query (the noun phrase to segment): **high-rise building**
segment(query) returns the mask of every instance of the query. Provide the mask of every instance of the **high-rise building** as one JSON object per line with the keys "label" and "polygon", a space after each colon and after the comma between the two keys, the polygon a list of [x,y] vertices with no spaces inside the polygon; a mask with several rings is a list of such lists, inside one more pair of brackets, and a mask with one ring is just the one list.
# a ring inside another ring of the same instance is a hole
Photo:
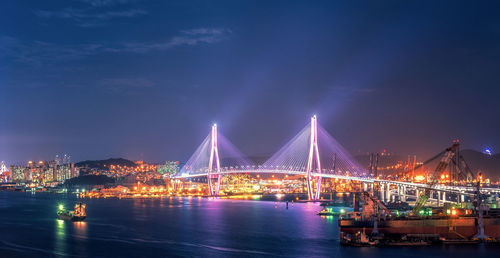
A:
{"label": "high-rise building", "polygon": [[53,161],[41,161],[37,162],[29,161],[26,166],[11,166],[12,177],[12,181],[18,183],[26,183],[31,182],[35,184],[42,185],[49,184],[55,182],[63,182],[68,179],[79,176],[79,168],[75,168],[74,164],[71,163],[62,165],[57,165],[57,161],[55,160]]}
{"label": "high-rise building", "polygon": [[63,157],[62,164],[67,164],[71,163],[71,156],[67,154],[64,154]]}
{"label": "high-rise building", "polygon": [[12,166],[11,165],[10,170],[12,174],[12,181],[18,183],[25,183],[29,181],[30,179],[29,177],[30,173],[30,169],[26,167],[22,166]]}
{"label": "high-rise building", "polygon": [[8,171],[7,168],[7,167],[4,161],[3,160],[0,164],[0,174],[1,174]]}

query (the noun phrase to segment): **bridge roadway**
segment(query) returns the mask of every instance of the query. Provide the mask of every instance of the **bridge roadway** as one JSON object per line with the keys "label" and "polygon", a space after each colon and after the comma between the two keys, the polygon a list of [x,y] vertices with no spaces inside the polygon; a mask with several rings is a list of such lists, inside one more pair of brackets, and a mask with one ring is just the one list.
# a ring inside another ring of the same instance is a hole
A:
{"label": "bridge roadway", "polygon": [[[381,179],[368,178],[362,177],[338,175],[337,174],[319,173],[315,172],[311,174],[312,177],[333,178],[344,180],[348,180],[357,181],[365,183],[375,183],[375,182],[388,185],[392,185],[403,186],[416,189],[422,189],[429,188],[427,184]],[[246,170],[236,169],[224,169],[217,173],[212,173],[215,174],[225,175],[232,174],[242,174],[251,173],[256,174],[260,173],[267,174],[276,174],[299,175],[305,176],[307,172],[301,171],[296,171],[277,169],[258,169],[252,170],[244,169]],[[474,194],[467,194],[475,191],[475,187],[469,186],[451,186],[438,184],[430,189],[442,192],[454,193],[472,196]],[[182,179],[196,177],[207,177],[209,173],[205,172],[206,173],[192,174],[182,174],[174,177],[174,179]],[[489,194],[496,193],[500,193],[500,188],[493,188],[481,188],[481,192]]]}

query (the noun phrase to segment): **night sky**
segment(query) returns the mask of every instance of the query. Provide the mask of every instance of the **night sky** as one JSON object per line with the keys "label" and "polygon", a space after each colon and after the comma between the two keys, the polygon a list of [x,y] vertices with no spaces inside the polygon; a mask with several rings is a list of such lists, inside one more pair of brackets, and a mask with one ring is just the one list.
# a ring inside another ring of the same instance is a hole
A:
{"label": "night sky", "polygon": [[395,153],[427,156],[438,153],[458,137],[466,148],[480,150],[489,145],[495,153],[500,150],[500,1],[275,1],[186,1],[96,0],[26,1],[11,0],[0,2],[0,160],[13,163],[42,159],[53,159],[56,154],[70,153],[74,161],[118,157],[155,162],[170,160],[186,161],[209,132],[212,123],[217,122],[220,131],[246,154],[254,156],[270,155],[307,124],[311,115],[317,114],[320,124],[354,155],[384,149]]}

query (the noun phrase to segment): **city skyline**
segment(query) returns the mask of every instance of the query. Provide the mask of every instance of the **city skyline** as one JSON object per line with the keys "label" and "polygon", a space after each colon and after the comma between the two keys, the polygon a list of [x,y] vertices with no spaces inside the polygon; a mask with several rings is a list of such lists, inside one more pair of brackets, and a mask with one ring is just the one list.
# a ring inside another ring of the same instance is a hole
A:
{"label": "city skyline", "polygon": [[76,0],[45,3],[31,0],[22,4],[15,1],[5,2],[0,20],[6,25],[0,33],[0,100],[4,107],[0,112],[0,159],[9,163],[51,159],[57,153],[71,153],[75,161],[116,157],[155,162],[166,160],[186,161],[210,129],[212,123],[217,122],[220,131],[248,156],[265,156],[275,152],[304,126],[311,115],[317,114],[320,122],[352,155],[386,149],[405,155],[431,156],[458,138],[465,148],[480,150],[489,146],[495,154],[500,145],[499,122],[491,112],[499,109],[497,95],[500,20],[494,11],[497,3],[474,5],[461,2],[416,4],[387,1],[381,3],[281,2],[216,2],[108,1]]}

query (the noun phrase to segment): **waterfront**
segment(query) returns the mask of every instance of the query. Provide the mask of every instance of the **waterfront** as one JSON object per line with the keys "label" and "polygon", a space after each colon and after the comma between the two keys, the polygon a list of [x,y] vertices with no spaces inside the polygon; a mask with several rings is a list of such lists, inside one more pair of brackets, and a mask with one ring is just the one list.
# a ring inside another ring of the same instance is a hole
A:
{"label": "waterfront", "polygon": [[88,205],[88,217],[85,222],[75,223],[57,220],[55,214],[58,204],[62,203],[69,208],[78,200],[71,195],[35,193],[0,192],[0,257],[7,257],[76,257],[84,256],[101,257],[118,257],[122,256],[141,257],[189,256],[202,257],[236,257],[265,256],[306,257],[439,257],[450,255],[457,257],[492,257],[500,250],[499,246],[446,246],[416,247],[366,248],[343,247],[339,245],[337,223],[336,219],[325,219],[315,214],[321,208],[315,203],[296,203],[287,210],[284,203],[257,201],[227,200],[211,200],[203,198],[125,199],[83,199]]}

